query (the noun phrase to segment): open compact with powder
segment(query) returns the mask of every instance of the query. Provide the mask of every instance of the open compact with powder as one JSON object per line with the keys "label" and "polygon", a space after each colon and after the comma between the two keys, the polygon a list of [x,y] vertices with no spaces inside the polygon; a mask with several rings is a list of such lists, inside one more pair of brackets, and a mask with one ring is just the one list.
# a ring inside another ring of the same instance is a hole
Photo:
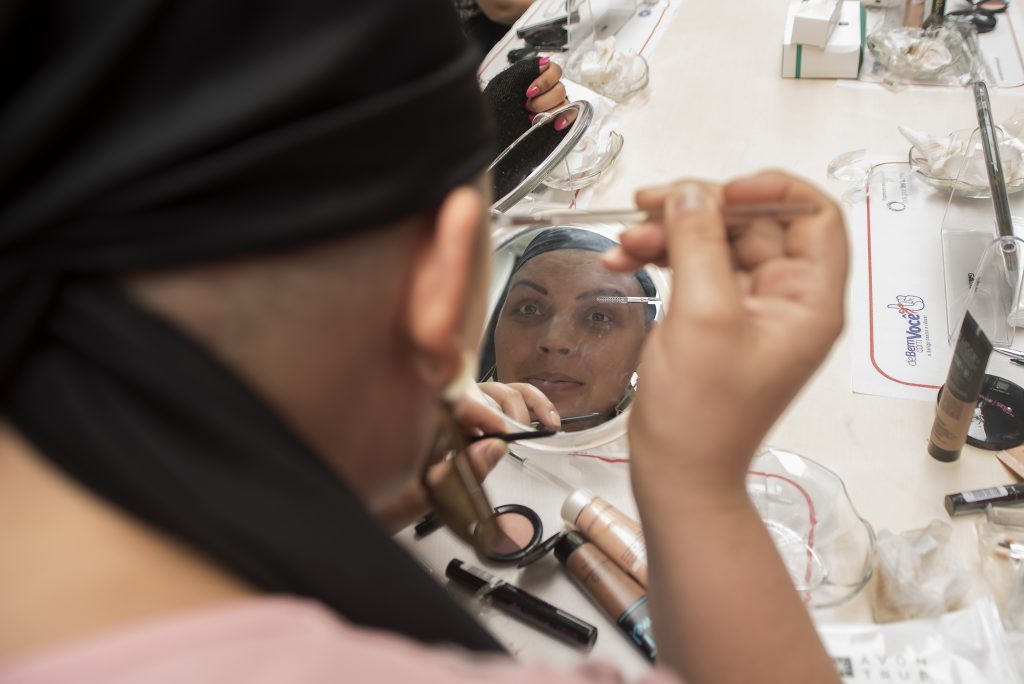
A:
{"label": "open compact with powder", "polygon": [[502,547],[488,557],[490,561],[506,563],[518,563],[530,553],[541,540],[543,533],[543,526],[540,516],[532,509],[519,504],[505,504],[494,508],[495,518],[506,538]]}

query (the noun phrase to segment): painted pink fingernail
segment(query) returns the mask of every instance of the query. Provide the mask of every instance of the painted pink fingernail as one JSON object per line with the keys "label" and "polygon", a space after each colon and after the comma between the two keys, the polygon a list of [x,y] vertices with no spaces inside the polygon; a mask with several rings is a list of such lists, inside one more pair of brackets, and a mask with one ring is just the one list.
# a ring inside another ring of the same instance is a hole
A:
{"label": "painted pink fingernail", "polygon": [[547,65],[550,61],[550,57],[543,57],[538,60],[538,65],[542,67]]}
{"label": "painted pink fingernail", "polygon": [[567,120],[563,118],[559,118],[554,125],[554,129],[557,131],[561,131],[566,128],[570,124]]}
{"label": "painted pink fingernail", "polygon": [[537,115],[533,113],[532,113],[528,115],[528,120],[532,123],[535,119]]}
{"label": "painted pink fingernail", "polygon": [[533,86],[529,87],[526,93],[526,98],[531,98],[535,96],[540,92],[540,88],[534,84]]}

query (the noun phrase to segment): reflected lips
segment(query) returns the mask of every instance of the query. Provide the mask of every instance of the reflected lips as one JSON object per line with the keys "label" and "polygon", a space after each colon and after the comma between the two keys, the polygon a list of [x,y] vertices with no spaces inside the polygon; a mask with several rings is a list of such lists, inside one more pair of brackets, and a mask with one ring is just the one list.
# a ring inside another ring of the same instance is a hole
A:
{"label": "reflected lips", "polygon": [[571,376],[560,373],[536,373],[525,378],[524,382],[531,384],[546,394],[551,394],[569,391],[577,389],[583,385],[583,382]]}

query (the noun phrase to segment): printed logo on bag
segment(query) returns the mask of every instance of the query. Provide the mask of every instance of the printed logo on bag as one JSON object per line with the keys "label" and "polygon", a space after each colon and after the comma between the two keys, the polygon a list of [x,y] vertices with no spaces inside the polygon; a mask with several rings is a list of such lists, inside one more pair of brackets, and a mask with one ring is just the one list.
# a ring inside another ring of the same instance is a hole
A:
{"label": "printed logo on bag", "polygon": [[921,355],[931,356],[932,348],[927,316],[923,312],[925,308],[925,301],[921,297],[914,295],[897,295],[895,304],[888,304],[887,308],[895,311],[903,318],[906,325],[905,332],[905,340],[904,361],[909,366],[916,366]]}
{"label": "printed logo on bag", "polygon": [[901,654],[892,656],[875,654],[857,655],[852,653],[848,656],[832,657],[841,678],[855,684],[863,682],[922,682],[933,681],[929,673],[929,660],[922,656]]}

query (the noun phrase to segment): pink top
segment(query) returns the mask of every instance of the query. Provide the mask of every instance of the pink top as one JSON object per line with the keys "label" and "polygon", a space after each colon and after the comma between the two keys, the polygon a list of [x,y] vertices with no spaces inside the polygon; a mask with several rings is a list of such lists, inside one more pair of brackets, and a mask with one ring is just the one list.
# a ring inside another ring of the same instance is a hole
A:
{"label": "pink top", "polygon": [[[503,656],[471,656],[454,648],[429,648],[399,636],[350,626],[314,602],[284,597],[261,597],[207,610],[192,612],[73,642],[0,668],[0,684],[220,684],[231,681],[252,684],[314,684],[351,681],[414,682],[420,684],[486,682],[490,684],[523,684],[540,681],[570,684],[617,684],[623,680],[611,666],[593,664],[568,673],[536,665],[525,666]],[[674,684],[677,680],[663,672],[653,671],[642,680],[645,684]]]}

